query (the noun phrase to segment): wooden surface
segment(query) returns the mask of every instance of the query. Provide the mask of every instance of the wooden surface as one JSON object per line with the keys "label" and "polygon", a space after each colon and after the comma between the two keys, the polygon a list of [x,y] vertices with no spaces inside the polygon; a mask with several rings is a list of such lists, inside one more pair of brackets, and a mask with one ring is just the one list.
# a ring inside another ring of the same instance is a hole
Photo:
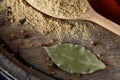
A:
{"label": "wooden surface", "polygon": [[[72,74],[65,72],[54,65],[53,66],[51,59],[50,61],[47,54],[41,46],[41,44],[44,45],[57,43],[59,40],[55,37],[53,35],[49,35],[45,36],[40,34],[37,34],[33,32],[26,26],[22,25],[14,27],[10,27],[8,26],[4,27],[0,27],[0,36],[10,48],[14,51],[16,55],[18,55],[33,66],[33,67],[38,69],[42,72],[58,79],[73,80],[119,80],[120,78],[120,37],[108,31],[103,29],[96,25],[96,26],[91,25],[89,22],[82,22],[82,24],[86,24],[87,25],[87,29],[90,33],[88,34],[92,35],[88,37],[90,38],[85,39],[81,37],[81,34],[79,34],[79,38],[77,39],[73,39],[68,36],[70,35],[65,35],[63,42],[80,44],[91,50],[96,56],[100,56],[99,59],[103,61],[106,65],[108,67],[104,70],[98,71],[94,73],[85,75],[76,74]],[[50,43],[52,39],[53,41],[54,39],[54,43]]]}
{"label": "wooden surface", "polygon": [[[41,72],[34,69],[32,69],[32,66],[24,62],[22,64],[22,61],[24,61],[20,56],[19,51],[22,51],[17,48],[19,47],[14,46],[10,46],[9,44],[10,43],[11,45],[11,43],[12,42],[7,41],[7,37],[5,35],[2,39],[0,36],[0,55],[1,53],[10,60],[9,62],[3,61],[1,61],[2,60],[4,60],[0,58],[0,61],[1,62],[2,62],[0,65],[0,67],[2,67],[10,71],[10,74],[14,75],[17,79],[21,80],[26,79],[29,77],[30,79],[28,80],[35,80],[33,79],[38,80],[55,80],[55,79],[45,74],[44,74]],[[40,78],[38,79],[37,77],[36,79],[31,75],[34,75],[38,77]],[[5,43],[4,40],[5,36],[6,38]],[[23,72],[23,71],[24,70],[28,73]],[[13,64],[15,65],[10,65],[12,64],[15,63]],[[9,42],[9,43],[6,43],[8,42]],[[13,63],[11,63],[12,61]],[[23,70],[21,70],[22,68]],[[13,38],[12,39],[13,41]],[[13,70],[15,71],[12,71]]]}
{"label": "wooden surface", "polygon": [[[6,74],[7,77],[9,77],[9,80],[29,80],[27,79],[32,80],[40,80],[43,78],[39,79],[39,77],[37,77],[31,74],[33,73],[30,73],[35,71],[31,69],[30,69],[21,63],[12,55],[7,51],[4,47],[0,46],[0,71],[1,71]],[[29,71],[24,71],[23,68],[24,66],[24,69],[27,68],[25,69]],[[2,80],[4,79],[2,79],[0,78]]]}
{"label": "wooden surface", "polygon": [[[12,54],[7,55],[8,58],[11,58],[11,56],[18,60],[16,63],[16,60],[12,60],[15,64],[24,69],[29,73],[35,74],[44,80],[53,80],[57,79],[74,80],[119,80],[120,78],[120,36],[118,36],[108,31],[97,25],[90,22],[84,21],[80,21],[77,23],[85,25],[83,27],[79,27],[82,29],[75,34],[79,37],[75,38],[72,38],[71,35],[64,35],[62,41],[64,43],[73,43],[82,45],[89,49],[97,56],[99,56],[99,59],[105,63],[107,67],[106,69],[90,74],[85,75],[75,74],[71,74],[64,71],[60,69],[56,66],[53,63],[49,58],[47,54],[43,48],[41,47],[55,44],[59,42],[60,41],[56,36],[58,35],[54,34],[44,35],[38,34],[34,32],[29,29],[29,26],[22,25],[18,25],[14,26],[9,23],[11,22],[6,22],[0,13],[0,39],[2,39],[5,44],[5,46],[0,41],[1,46],[2,46],[6,49],[8,49],[8,52]],[[74,22],[71,22],[71,25],[72,23],[74,28]],[[26,63],[25,62],[29,63],[30,65],[27,64],[27,66],[25,65]],[[51,43],[51,40],[53,40],[53,43]],[[3,14],[5,13],[3,12],[2,12]],[[5,53],[7,52],[2,52]],[[11,51],[12,49],[12,53]]]}

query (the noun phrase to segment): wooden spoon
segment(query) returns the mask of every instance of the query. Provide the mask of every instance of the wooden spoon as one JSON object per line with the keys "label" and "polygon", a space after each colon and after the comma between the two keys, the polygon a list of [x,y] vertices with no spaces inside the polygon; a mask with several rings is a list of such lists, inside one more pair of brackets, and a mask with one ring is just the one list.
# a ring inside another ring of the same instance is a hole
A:
{"label": "wooden spoon", "polygon": [[[91,21],[100,25],[101,26],[118,35],[120,35],[120,26],[117,24],[109,20],[95,12],[88,2],[87,0],[70,0],[72,1],[68,0],[53,0],[54,2],[47,0],[27,0],[25,1],[35,9],[43,13],[52,17],[59,18],[59,19],[74,20],[86,20]],[[77,4],[79,5],[76,5]]]}
{"label": "wooden spoon", "polygon": [[[94,10],[102,15],[107,18],[115,22],[120,25],[120,0],[89,0],[90,5],[91,3],[92,8],[94,8]],[[107,5],[106,6],[106,4],[107,4]],[[103,7],[100,7],[101,6]]]}

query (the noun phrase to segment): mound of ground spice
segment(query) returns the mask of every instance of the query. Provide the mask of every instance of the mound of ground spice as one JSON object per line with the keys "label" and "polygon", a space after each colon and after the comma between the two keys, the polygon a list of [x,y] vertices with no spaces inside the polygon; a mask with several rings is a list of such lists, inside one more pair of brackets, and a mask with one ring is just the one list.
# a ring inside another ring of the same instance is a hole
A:
{"label": "mound of ground spice", "polygon": [[[34,8],[27,4],[25,0],[15,0],[7,1],[9,0],[4,0],[0,2],[0,7],[2,3],[3,8],[2,6],[3,11],[4,9],[5,11],[7,7],[11,7],[12,13],[11,17],[12,15],[12,17],[10,21],[12,21],[11,23],[15,25],[16,23],[18,26],[19,21],[23,19],[25,19],[25,20],[24,24],[29,26],[32,30],[38,33],[45,35],[50,34],[54,34],[60,39],[62,39],[64,35],[70,35],[71,38],[77,39],[77,37],[81,34],[82,34],[83,38],[88,39],[90,35],[91,35],[89,30],[85,28],[87,28],[88,27],[84,24],[80,24],[82,23],[80,21],[76,22],[71,22],[63,20],[58,19],[51,17],[47,16],[44,14],[43,14],[36,10]],[[82,32],[83,33],[78,34],[78,32]]]}

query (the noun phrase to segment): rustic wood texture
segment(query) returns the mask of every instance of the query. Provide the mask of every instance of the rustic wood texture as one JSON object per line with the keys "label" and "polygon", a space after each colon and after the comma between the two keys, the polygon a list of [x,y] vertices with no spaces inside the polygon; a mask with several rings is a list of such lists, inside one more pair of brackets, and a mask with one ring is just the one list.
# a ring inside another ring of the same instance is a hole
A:
{"label": "rustic wood texture", "polygon": [[27,26],[21,25],[14,27],[0,27],[0,36],[6,43],[12,49],[26,61],[31,64],[38,69],[42,70],[41,71],[46,73],[52,76],[60,79],[77,80],[119,80],[120,78],[120,37],[108,31],[103,29],[98,26],[94,26],[94,30],[93,27],[93,26],[88,23],[90,22],[81,22],[89,26],[86,28],[90,31],[91,37],[90,35],[88,39],[82,39],[81,36],[76,40],[68,37],[68,35],[65,36],[63,40],[63,42],[80,44],[91,50],[95,55],[99,56],[99,59],[103,61],[106,65],[108,67],[104,70],[98,71],[94,73],[85,75],[76,74],[72,74],[65,72],[62,70],[56,67],[49,58],[47,54],[41,46],[45,44],[45,45],[50,43],[51,40],[54,40],[54,43],[51,44],[53,44],[58,42],[59,40],[55,37],[51,35],[46,36],[39,34],[36,33],[30,30]]}
{"label": "rustic wood texture", "polygon": [[[47,54],[42,47],[43,46],[47,46],[55,44],[59,42],[59,39],[55,36],[54,35],[56,34],[44,35],[38,34],[30,30],[28,26],[22,25],[18,25],[14,26],[10,25],[10,23],[5,21],[5,18],[1,17],[3,15],[0,15],[0,37],[15,53],[15,55],[17,55],[22,58],[29,63],[35,68],[39,69],[40,71],[53,77],[56,79],[75,80],[119,80],[120,78],[120,36],[118,36],[104,29],[97,25],[90,22],[84,21],[80,21],[79,24],[84,24],[85,26],[85,30],[84,28],[82,32],[77,32],[78,38],[74,39],[68,34],[69,35],[64,35],[64,37],[62,40],[63,43],[73,43],[82,45],[91,50],[95,55],[99,57],[99,59],[103,61],[106,64],[107,68],[103,70],[95,72],[95,73],[85,75],[75,74],[71,74],[64,71],[55,66],[51,60],[49,58]],[[37,76],[41,77],[38,72]],[[25,68],[21,66],[19,66],[22,68]],[[1,46],[4,46],[2,43]],[[51,40],[53,40],[53,44],[52,42]],[[13,62],[15,61],[13,60],[12,60]],[[28,71],[29,73],[29,68]],[[19,63],[21,63],[20,61]]]}

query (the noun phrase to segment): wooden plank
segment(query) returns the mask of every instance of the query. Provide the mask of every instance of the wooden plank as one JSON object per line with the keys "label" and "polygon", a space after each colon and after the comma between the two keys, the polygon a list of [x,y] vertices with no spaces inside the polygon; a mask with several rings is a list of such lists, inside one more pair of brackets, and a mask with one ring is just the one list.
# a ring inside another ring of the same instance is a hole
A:
{"label": "wooden plank", "polygon": [[[68,79],[74,78],[74,77],[79,75],[74,75],[63,71],[63,70],[53,67],[55,66],[51,60],[48,60],[49,57],[48,57],[47,53],[43,50],[41,46],[43,45],[47,46],[45,45],[52,45],[52,41],[51,40],[55,41],[54,42],[53,44],[57,43],[57,40],[53,37],[49,37],[39,36],[41,35],[37,36],[35,34],[35,36],[28,38],[23,38],[21,37],[18,39],[13,40],[9,41],[9,40],[11,36],[8,36],[11,32],[15,34],[18,33],[17,36],[22,35],[21,33],[20,35],[18,31],[22,28],[18,29],[20,28],[15,29],[17,28],[9,29],[3,28],[1,32],[0,33],[3,35],[1,35],[5,42],[10,46],[12,50],[17,51],[15,50],[19,51],[18,55],[19,55],[25,60],[31,64],[35,66],[41,70],[42,71],[48,74],[49,75],[57,77],[57,78]],[[3,36],[7,36],[7,38],[5,37]],[[23,27],[22,31],[24,29]],[[34,34],[33,32],[32,36]],[[33,45],[30,44],[35,44]]]}
{"label": "wooden plank", "polygon": [[[28,31],[29,35],[33,35],[27,38],[21,37],[22,36],[27,33],[27,31],[26,29],[26,33],[20,34],[19,29],[20,31],[19,27],[16,27],[16,29],[12,29],[12,27],[10,33],[8,28],[1,29],[0,27],[0,35],[5,42],[14,50],[15,50],[19,51],[19,55],[24,59],[30,63],[38,66],[38,68],[44,70],[47,74],[51,74],[51,70],[52,72],[52,76],[63,79],[76,80],[119,80],[120,78],[120,42],[120,37],[111,33],[110,32],[105,30],[98,27],[97,27],[93,30],[88,24],[88,27],[87,27],[91,32],[91,37],[87,40],[86,40],[83,38],[79,37],[79,39],[75,40],[74,41],[71,37],[71,40],[68,36],[70,35],[65,35],[67,36],[63,39],[63,43],[64,42],[76,43],[84,46],[91,50],[96,56],[99,55],[99,59],[103,61],[106,64],[107,68],[103,70],[90,74],[80,76],[80,74],[72,74],[65,72],[62,70],[58,68],[50,67],[47,66],[52,64],[50,64],[50,61],[45,60],[47,56],[45,52],[44,52],[40,46],[40,44],[49,44],[49,41],[50,43],[53,38],[53,40],[55,39],[55,43],[52,44],[54,44],[58,42],[58,40],[57,39],[51,36],[37,35],[29,30]],[[12,37],[8,36],[11,32],[12,34],[14,31],[14,34],[17,34],[18,38],[10,41],[9,39]],[[91,41],[95,42],[96,44],[91,43]],[[98,32],[100,33],[98,36]],[[30,45],[35,44],[32,46]],[[86,22],[85,24],[87,24]],[[79,36],[81,36],[80,34]]]}
{"label": "wooden plank", "polygon": [[13,63],[21,68],[31,74],[38,76],[40,79],[45,80],[56,80],[44,74],[33,69],[29,68],[20,62],[13,56],[7,51],[2,47],[0,45],[0,52],[4,55],[10,60],[12,60]]}

